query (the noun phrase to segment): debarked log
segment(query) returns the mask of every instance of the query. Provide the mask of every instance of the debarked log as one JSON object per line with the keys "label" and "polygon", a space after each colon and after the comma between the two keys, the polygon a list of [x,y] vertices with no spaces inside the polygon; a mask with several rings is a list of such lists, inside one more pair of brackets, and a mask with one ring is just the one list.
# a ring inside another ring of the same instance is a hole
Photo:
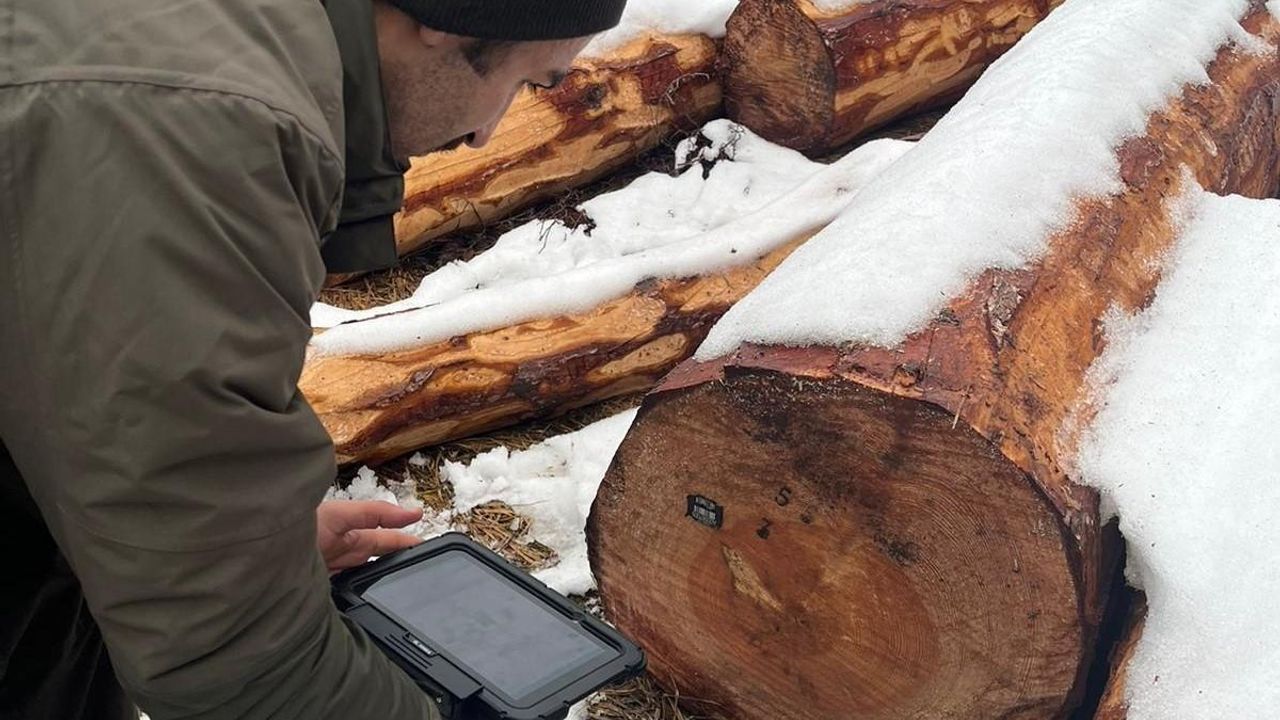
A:
{"label": "debarked log", "polygon": [[299,385],[334,440],[339,463],[377,463],[423,447],[496,429],[532,418],[550,416],[607,399],[648,390],[681,361],[688,359],[719,317],[754,287],[811,233],[805,233],[754,262],[704,277],[648,281],[629,294],[583,314],[543,319],[461,337],[409,350],[378,355],[314,357],[306,363]]}
{"label": "debarked log", "polygon": [[480,149],[465,147],[415,158],[405,177],[405,203],[395,222],[398,251],[403,256],[446,234],[485,225],[529,205],[598,179],[655,147],[678,130],[693,130],[717,115],[721,107],[721,88],[714,71],[718,43],[702,35],[655,35],[637,39],[598,58],[580,58],[562,83],[554,89],[522,89],[488,144]]}
{"label": "debarked log", "polygon": [[742,0],[729,21],[720,64],[724,75],[726,114],[766,139],[811,154],[821,154],[906,115],[947,104],[960,96],[988,67],[1063,0],[876,0],[852,3],[844,10],[821,10],[810,0]]}

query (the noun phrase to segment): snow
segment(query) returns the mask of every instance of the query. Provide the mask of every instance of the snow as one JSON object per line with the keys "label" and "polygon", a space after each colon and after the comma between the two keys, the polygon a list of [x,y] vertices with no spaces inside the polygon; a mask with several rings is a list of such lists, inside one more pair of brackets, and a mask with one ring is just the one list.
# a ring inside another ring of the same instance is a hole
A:
{"label": "snow", "polygon": [[[312,327],[324,327],[445,302],[477,289],[504,287],[523,280],[549,276],[651,248],[665,246],[703,234],[781,196],[824,167],[796,152],[773,144],[728,121],[711,122],[700,133],[707,145],[688,138],[677,147],[674,160],[683,171],[677,178],[657,172],[644,175],[622,189],[589,199],[578,207],[596,226],[571,228],[560,222],[531,222],[504,234],[493,248],[468,262],[452,262],[425,278],[411,298],[365,311],[350,311],[319,304],[312,308]],[[700,161],[715,163],[705,180]]]}
{"label": "snow", "polygon": [[1108,348],[1091,371],[1099,410],[1082,439],[1077,463],[1082,479],[1101,488],[1108,507],[1117,510],[1129,550],[1128,579],[1148,593],[1149,617],[1130,670],[1127,692],[1130,720],[1273,718],[1280,703],[1280,576],[1274,561],[1280,553],[1280,442],[1273,405],[1280,392],[1280,202],[1212,196],[1197,189],[1189,199],[1191,221],[1166,263],[1165,276],[1149,309],[1132,318],[1118,317],[1108,326]]}
{"label": "snow", "polygon": [[872,0],[811,0],[812,5],[821,13],[830,15],[842,12],[850,9],[858,5],[865,4]]}
{"label": "snow", "polygon": [[863,343],[892,347],[923,325],[985,268],[1017,268],[1040,257],[1049,235],[1070,223],[1076,198],[1107,195],[1122,188],[1115,149],[1127,138],[1143,133],[1149,116],[1179,94],[1185,84],[1207,81],[1206,65],[1226,41],[1252,39],[1238,23],[1250,0],[1068,0],[990,68],[953,110],[908,154],[859,194],[837,220],[799,249],[717,325],[697,354],[702,360],[727,354],[744,342],[793,345]]}
{"label": "snow", "polygon": [[[326,493],[324,501],[336,500],[381,501],[412,509],[424,509],[424,505],[416,495],[413,481],[407,481],[380,483],[377,474],[369,467],[362,467],[346,489],[331,487]],[[425,538],[439,535],[449,531],[450,527],[449,513],[434,514],[427,512],[420,521],[404,528],[405,532]]]}
{"label": "snow", "polygon": [[560,223],[535,223],[512,231],[491,250],[467,263],[449,265],[426,279],[412,300],[364,314],[348,315],[320,308],[312,311],[317,321],[370,318],[334,326],[312,340],[312,352],[317,355],[389,352],[541,318],[585,311],[626,294],[645,279],[696,276],[750,263],[791,239],[829,223],[877,175],[912,148],[914,143],[882,139],[864,145],[828,167],[763,141],[730,121],[719,120],[702,130],[712,144],[704,149],[690,140],[677,151],[685,157],[730,155],[734,160],[717,162],[703,179],[703,163],[696,162],[677,178],[652,173],[615,192],[582,205],[596,224],[595,230],[571,229]]}
{"label": "snow", "polygon": [[629,0],[618,26],[596,37],[581,54],[585,57],[598,57],[637,38],[647,34],[700,34],[715,38],[724,37],[726,22],[737,5],[738,0]]}
{"label": "snow", "polygon": [[611,461],[636,416],[634,410],[603,420],[574,433],[554,437],[523,451],[511,452],[503,447],[477,456],[468,464],[446,463],[442,474],[453,486],[455,507],[460,513],[494,499],[501,500],[532,522],[529,538],[556,550],[560,562],[550,567],[533,573],[535,577],[560,593],[582,595],[596,586],[588,564],[585,524],[597,491]]}
{"label": "snow", "polygon": [[[555,565],[534,572],[533,576],[564,595],[584,594],[596,586],[588,564],[585,525],[595,495],[613,457],[636,416],[634,409],[592,424],[576,432],[553,437],[520,452],[501,447],[479,455],[468,463],[448,462],[442,469],[442,475],[454,489],[453,508],[427,517],[405,530],[426,540],[454,529],[453,519],[491,500],[501,500],[532,523],[526,540],[537,541],[555,550],[559,560]],[[376,472],[364,466],[346,490],[330,489],[325,500],[381,500],[416,509],[424,506],[414,493],[412,481],[380,483]]]}

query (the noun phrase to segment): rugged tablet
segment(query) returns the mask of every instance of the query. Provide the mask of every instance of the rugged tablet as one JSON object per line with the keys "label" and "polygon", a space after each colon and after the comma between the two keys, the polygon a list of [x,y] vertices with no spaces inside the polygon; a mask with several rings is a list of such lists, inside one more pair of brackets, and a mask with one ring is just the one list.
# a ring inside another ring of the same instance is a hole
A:
{"label": "rugged tablet", "polygon": [[619,633],[463,534],[451,533],[336,575],[333,579],[333,595],[338,608],[362,627],[392,660],[437,701],[445,718],[452,720],[557,720],[565,717],[572,704],[600,688],[639,675],[645,664],[643,652]]}

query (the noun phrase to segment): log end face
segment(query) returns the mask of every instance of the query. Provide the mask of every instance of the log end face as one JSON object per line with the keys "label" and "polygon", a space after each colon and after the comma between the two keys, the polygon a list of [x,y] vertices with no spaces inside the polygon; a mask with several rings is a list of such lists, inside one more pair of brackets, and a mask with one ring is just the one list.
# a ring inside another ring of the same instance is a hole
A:
{"label": "log end face", "polygon": [[739,368],[713,382],[651,395],[602,485],[588,527],[593,565],[611,619],[645,646],[657,677],[672,680],[682,696],[703,698],[734,718],[797,718],[1012,717],[1031,708],[1035,717],[1053,717],[1071,691],[1083,654],[1077,590],[1060,526],[1051,508],[1018,470],[981,437],[932,405],[872,391],[839,379]]}
{"label": "log end face", "polygon": [[769,141],[805,152],[818,152],[828,147],[827,137],[834,113],[836,86],[835,66],[828,47],[817,25],[793,3],[770,0],[743,0],[729,19],[719,64],[724,80],[725,108],[729,118],[744,125]]}

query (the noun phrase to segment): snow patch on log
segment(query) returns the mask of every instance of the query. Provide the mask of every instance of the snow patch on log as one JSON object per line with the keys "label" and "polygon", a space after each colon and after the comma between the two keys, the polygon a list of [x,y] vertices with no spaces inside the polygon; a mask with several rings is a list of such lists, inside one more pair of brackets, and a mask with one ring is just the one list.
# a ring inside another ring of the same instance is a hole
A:
{"label": "snow patch on log", "polygon": [[618,26],[594,38],[581,54],[585,57],[601,57],[633,40],[648,34],[658,35],[699,34],[714,38],[724,37],[727,20],[737,5],[738,0],[629,0]]}
{"label": "snow patch on log", "polygon": [[461,513],[491,500],[501,500],[532,522],[530,538],[554,549],[559,559],[558,564],[533,572],[536,578],[562,594],[584,594],[597,586],[588,563],[585,525],[598,489],[612,459],[635,418],[637,411],[631,410],[600,421],[574,433],[553,437],[526,450],[513,452],[503,447],[481,454],[467,464],[448,462],[443,469],[443,477],[453,485],[455,507]]}
{"label": "snow patch on log", "polygon": [[[338,324],[312,340],[314,355],[341,355],[389,352],[541,318],[588,311],[604,302],[624,295],[646,280],[697,276],[754,262],[782,244],[830,222],[876,176],[914,145],[907,141],[879,140],[867,144],[830,166],[812,163],[793,151],[772,145],[729,121],[716,121],[703,130],[704,142],[691,141],[681,146],[682,157],[694,164],[677,178],[653,173],[614,193],[585,203],[581,208],[595,224],[570,228],[561,223],[535,223],[513,231],[492,250],[467,263],[450,265],[429,278],[410,301],[351,315],[323,306],[313,309],[313,324]],[[703,162],[723,155],[732,160],[704,168]]]}
{"label": "snow patch on log", "polygon": [[1206,67],[1225,43],[1258,44],[1238,22],[1252,4],[1247,0],[1071,0],[1038,25],[1017,46],[991,66],[969,93],[914,149],[856,197],[838,219],[802,247],[720,321],[696,355],[704,360],[728,354],[744,342],[795,345],[863,343],[892,347],[933,318],[946,302],[987,268],[1017,268],[1040,257],[1051,234],[1069,225],[1079,199],[1116,193],[1123,187],[1116,148],[1127,138],[1143,134],[1150,115],[1180,94],[1186,84],[1208,82]]}
{"label": "snow patch on log", "polygon": [[674,164],[682,171],[677,177],[654,171],[637,179],[624,188],[592,198],[578,206],[579,222],[571,225],[559,220],[530,222],[503,235],[491,249],[466,262],[452,262],[427,276],[409,299],[361,311],[351,311],[317,303],[312,310],[312,327],[326,327],[439,304],[475,290],[508,286],[520,281],[559,274],[599,262],[682,241],[720,227],[781,196],[824,167],[797,152],[763,140],[741,126],[720,119],[705,126],[698,135],[677,145]]}
{"label": "snow patch on log", "polygon": [[1150,307],[1135,317],[1118,319],[1107,328],[1108,349],[1091,370],[1098,413],[1083,435],[1078,464],[1084,480],[1101,488],[1128,542],[1129,581],[1147,592],[1150,615],[1127,675],[1128,720],[1179,718],[1259,718],[1273,716],[1280,701],[1280,573],[1274,569],[1279,548],[1280,446],[1272,407],[1280,386],[1280,202],[1216,196],[1195,189],[1190,200],[1191,220],[1167,262],[1165,276]]}

